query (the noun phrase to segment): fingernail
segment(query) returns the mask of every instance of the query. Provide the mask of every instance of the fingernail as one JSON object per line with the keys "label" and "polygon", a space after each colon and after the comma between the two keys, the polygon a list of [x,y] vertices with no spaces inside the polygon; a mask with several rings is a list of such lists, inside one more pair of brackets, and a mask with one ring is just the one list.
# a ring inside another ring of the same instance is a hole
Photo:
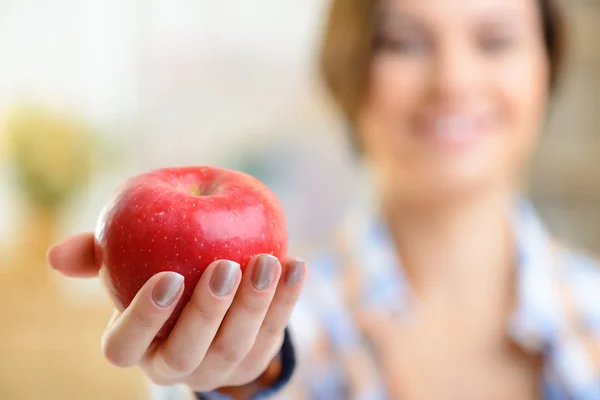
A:
{"label": "fingernail", "polygon": [[259,256],[252,275],[252,284],[256,289],[261,291],[266,289],[272,284],[275,279],[275,275],[277,270],[278,259],[272,255],[264,254]]}
{"label": "fingernail", "polygon": [[153,298],[156,304],[161,307],[167,307],[171,305],[177,296],[184,282],[184,277],[178,273],[172,272],[167,272],[160,280],[155,287],[153,293]]}
{"label": "fingernail", "polygon": [[239,264],[232,261],[224,260],[219,262],[214,271],[210,283],[210,287],[214,294],[221,297],[231,294],[238,279],[238,276],[241,272]]}
{"label": "fingernail", "polygon": [[303,260],[291,260],[288,268],[285,279],[287,284],[291,286],[297,285],[300,281],[303,275],[306,264]]}

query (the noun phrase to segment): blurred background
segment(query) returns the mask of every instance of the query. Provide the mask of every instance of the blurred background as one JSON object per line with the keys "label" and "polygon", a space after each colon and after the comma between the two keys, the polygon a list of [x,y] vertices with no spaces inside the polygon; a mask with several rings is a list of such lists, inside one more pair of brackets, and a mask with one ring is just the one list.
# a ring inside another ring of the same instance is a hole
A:
{"label": "blurred background", "polygon": [[[0,11],[0,399],[147,399],[145,382],[136,370],[118,370],[105,363],[100,353],[100,339],[112,307],[96,280],[76,281],[59,277],[47,268],[44,254],[49,245],[75,232],[93,230],[97,215],[110,191],[129,176],[157,167],[210,164],[247,171],[267,183],[282,200],[288,219],[292,253],[309,257],[317,245],[326,243],[350,195],[356,172],[341,120],[324,97],[315,76],[315,54],[328,2],[317,0],[212,1],[208,0],[53,0],[1,0]],[[530,170],[527,189],[553,231],[578,247],[600,254],[600,29],[600,0],[569,0],[574,50],[563,92],[553,105],[543,141]]]}

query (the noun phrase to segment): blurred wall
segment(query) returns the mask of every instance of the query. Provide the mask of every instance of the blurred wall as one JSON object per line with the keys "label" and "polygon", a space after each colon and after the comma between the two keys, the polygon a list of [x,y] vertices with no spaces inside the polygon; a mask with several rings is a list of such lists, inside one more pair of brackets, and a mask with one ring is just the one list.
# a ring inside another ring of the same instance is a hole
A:
{"label": "blurred wall", "polygon": [[532,167],[530,184],[533,198],[552,230],[573,244],[600,254],[600,1],[596,0],[567,1],[570,12],[573,44],[572,55],[566,74],[566,79],[559,95],[551,105],[549,119],[546,131]]}
{"label": "blurred wall", "polygon": [[[322,96],[314,77],[314,54],[327,3],[322,1],[262,0],[258,2],[194,0],[108,0],[100,2],[89,0],[56,0],[50,3],[33,0],[4,0],[0,5],[0,122],[8,106],[17,100],[36,99],[59,109],[73,110],[89,119],[106,146],[101,164],[88,188],[65,208],[62,233],[90,229],[108,191],[128,176],[147,169],[167,165],[200,164],[242,165],[241,159],[282,146],[288,148],[300,137],[313,144],[314,168],[305,170],[328,189],[328,182],[341,182],[337,193],[341,199],[350,186],[349,157],[343,146],[341,122]],[[575,47],[564,88],[554,103],[544,140],[532,167],[531,194],[554,230],[585,247],[600,251],[599,217],[599,140],[600,46],[600,2],[596,0],[568,1],[573,21]],[[0,179],[0,242],[10,240],[10,228],[18,221],[20,201],[11,192],[7,176]]]}

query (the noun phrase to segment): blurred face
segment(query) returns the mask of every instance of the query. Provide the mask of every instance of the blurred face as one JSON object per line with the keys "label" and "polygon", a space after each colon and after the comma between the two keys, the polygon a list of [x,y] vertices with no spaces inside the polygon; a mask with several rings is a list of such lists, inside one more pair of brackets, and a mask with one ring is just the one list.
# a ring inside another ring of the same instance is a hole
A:
{"label": "blurred face", "polygon": [[521,167],[535,143],[547,98],[549,73],[541,28],[541,17],[536,0],[383,0],[377,34],[377,45],[372,62],[369,86],[363,106],[358,116],[357,130],[368,156],[385,182],[401,195],[423,199],[466,192],[477,189],[502,186],[508,188],[515,184]]}

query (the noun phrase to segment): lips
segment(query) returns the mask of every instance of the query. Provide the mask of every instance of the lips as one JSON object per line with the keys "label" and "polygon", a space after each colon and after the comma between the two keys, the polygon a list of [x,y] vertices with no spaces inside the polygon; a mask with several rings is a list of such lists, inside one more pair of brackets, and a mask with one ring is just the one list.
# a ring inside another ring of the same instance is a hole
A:
{"label": "lips", "polygon": [[483,137],[488,130],[487,118],[482,114],[446,114],[446,115],[418,118],[416,126],[416,132],[419,137],[426,140],[435,146],[446,148],[462,148],[474,144]]}

